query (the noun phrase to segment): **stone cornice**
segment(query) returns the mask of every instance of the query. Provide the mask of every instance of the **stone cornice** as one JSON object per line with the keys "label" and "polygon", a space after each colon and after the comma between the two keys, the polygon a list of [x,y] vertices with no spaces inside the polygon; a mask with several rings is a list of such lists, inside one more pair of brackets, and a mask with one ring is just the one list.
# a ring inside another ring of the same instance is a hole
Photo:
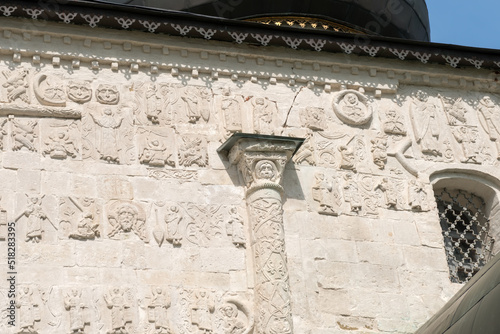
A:
{"label": "stone cornice", "polygon": [[76,1],[64,1],[64,4],[57,1],[49,1],[5,0],[0,7],[0,13],[4,16],[21,17],[33,20],[46,20],[71,24],[127,30],[137,30],[156,34],[160,33],[175,36],[182,36],[212,40],[268,46],[282,46],[294,49],[301,49],[366,56],[418,61],[424,64],[438,63],[457,68],[466,67],[500,69],[500,52],[496,50],[475,48],[405,40],[375,36],[359,35],[326,31],[305,31],[292,28],[267,26],[256,23],[201,16],[179,12],[140,9],[115,5],[107,5]]}

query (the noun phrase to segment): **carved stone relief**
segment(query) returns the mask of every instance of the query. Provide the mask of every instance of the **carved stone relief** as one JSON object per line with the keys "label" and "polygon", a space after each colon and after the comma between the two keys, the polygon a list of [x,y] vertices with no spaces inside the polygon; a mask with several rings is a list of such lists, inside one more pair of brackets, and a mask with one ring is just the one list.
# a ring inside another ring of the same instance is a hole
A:
{"label": "carved stone relief", "polygon": [[35,292],[33,287],[28,285],[19,286],[16,301],[17,314],[19,318],[18,323],[19,333],[39,333],[38,326],[41,320],[41,304],[39,300],[34,293]]}
{"label": "carved stone relief", "polygon": [[27,120],[15,118],[11,119],[12,128],[11,132],[12,146],[12,151],[26,150],[34,152],[38,152],[38,144],[39,132],[38,121],[32,120]]}
{"label": "carved stone relief", "polygon": [[20,68],[15,70],[6,70],[2,71],[5,80],[2,86],[4,89],[4,98],[6,98],[6,102],[13,103],[21,102],[22,103],[29,104],[31,100],[29,93],[29,70],[24,68]]}
{"label": "carved stone relief", "polygon": [[227,296],[223,297],[220,304],[216,308],[215,316],[216,318],[216,333],[227,334],[246,334],[250,333],[254,325],[254,321],[253,314],[250,308],[241,296],[236,295],[234,296]]}
{"label": "carved stone relief", "polygon": [[69,157],[76,158],[80,153],[79,142],[81,137],[78,125],[75,121],[70,122],[64,121],[53,122],[45,127],[45,131],[43,133],[42,139],[44,146],[43,145],[42,155],[46,156],[47,155],[53,159],[65,159]]}
{"label": "carved stone relief", "polygon": [[406,127],[403,116],[395,109],[392,108],[385,111],[385,119],[383,123],[383,129],[386,134],[400,136],[406,136],[407,132]]}
{"label": "carved stone relief", "polygon": [[129,295],[129,291],[126,291],[124,288],[114,287],[109,290],[109,292],[104,295],[104,300],[109,311],[110,322],[110,326],[107,332],[109,334],[129,334],[133,333],[132,327],[133,317],[131,313],[133,302]]}
{"label": "carved stone relief", "polygon": [[185,103],[185,109],[188,122],[195,124],[199,122],[201,118],[205,123],[209,121],[210,116],[211,92],[207,89],[203,87],[191,86],[185,88],[182,98]]}
{"label": "carved stone relief", "polygon": [[343,202],[342,196],[338,185],[337,184],[335,179],[330,180],[326,177],[324,173],[318,173],[314,175],[316,177],[315,184],[312,189],[312,193],[313,199],[319,203],[319,208],[318,212],[322,214],[337,216],[340,213]]}
{"label": "carved stone relief", "polygon": [[244,221],[242,215],[238,211],[237,207],[231,207],[229,214],[229,218],[226,223],[226,231],[227,235],[231,237],[233,244],[237,247],[245,247],[246,243],[246,238],[244,226]]}
{"label": "carved stone relief", "polygon": [[120,93],[117,86],[110,84],[99,84],[99,85],[96,90],[96,98],[97,102],[98,102],[105,105],[117,105],[120,100]]}
{"label": "carved stone relief", "polygon": [[380,169],[384,169],[387,162],[387,150],[388,144],[387,137],[384,135],[379,134],[376,138],[371,140],[372,147],[371,150],[374,164]]}
{"label": "carved stone relief", "polygon": [[59,224],[61,237],[79,240],[92,240],[101,236],[101,208],[94,199],[86,198],[65,197],[60,199],[60,205],[59,209],[60,215],[60,222]]}
{"label": "carved stone relief", "polygon": [[148,320],[154,327],[154,333],[159,334],[167,334],[172,333],[168,313],[171,303],[170,297],[168,292],[161,287],[152,287],[151,290],[151,296],[149,300],[148,307]]}
{"label": "carved stone relief", "polygon": [[428,93],[420,90],[416,94],[416,98],[413,102],[410,108],[410,117],[411,119],[416,142],[420,147],[422,153],[429,158],[442,156],[442,151],[440,143],[440,129],[439,124],[440,124],[438,116],[439,112],[438,106],[434,101],[429,99]]}
{"label": "carved stone relief", "polygon": [[278,110],[277,107],[276,102],[270,100],[266,98],[259,97],[251,98],[251,102],[253,107],[253,121],[254,129],[255,133],[269,135],[277,134],[276,131],[276,122]]}
{"label": "carved stone relief", "polygon": [[36,195],[32,196],[26,195],[28,203],[25,210],[20,214],[16,217],[15,222],[19,221],[23,217],[25,217],[26,225],[26,235],[25,241],[28,242],[39,243],[42,239],[42,237],[44,230],[45,221],[49,222],[56,231],[57,228],[52,221],[48,216],[42,206],[42,201],[44,196],[41,197]]}
{"label": "carved stone relief", "polygon": [[495,143],[497,151],[497,159],[500,159],[500,108],[497,103],[494,103],[491,97],[486,95],[480,101],[478,108],[479,111],[478,116],[480,123],[484,130],[488,135],[490,140]]}
{"label": "carved stone relief", "polygon": [[173,150],[174,144],[174,135],[173,130],[162,128],[146,128],[140,127],[137,131],[138,135],[139,159],[140,163],[155,167],[162,167],[166,166],[175,167],[175,154]]}
{"label": "carved stone relief", "polygon": [[69,99],[77,103],[82,104],[90,101],[92,97],[92,90],[90,81],[81,81],[76,80],[72,81],[69,81],[67,85],[67,95]]}
{"label": "carved stone relief", "polygon": [[358,91],[352,90],[345,90],[336,94],[333,101],[333,108],[335,113],[340,120],[349,125],[356,126],[366,125],[372,120],[372,108],[366,96]]}
{"label": "carved stone relief", "polygon": [[99,159],[111,163],[127,164],[136,159],[134,152],[133,134],[133,130],[131,118],[131,109],[124,105],[118,106],[103,106],[94,104],[88,106],[87,113],[83,118],[83,153],[82,151],[83,158],[90,158]]}
{"label": "carved stone relief", "polygon": [[224,209],[219,205],[196,205],[192,203],[187,203],[185,207],[186,214],[191,218],[189,222],[186,222],[186,240],[193,244],[203,247],[207,247],[215,242],[224,235]]}
{"label": "carved stone relief", "polygon": [[223,96],[218,96],[223,122],[224,131],[227,138],[233,133],[242,132],[243,126],[242,114],[243,106],[243,97],[239,95],[233,95],[229,87],[225,87],[223,90]]}
{"label": "carved stone relief", "polygon": [[107,219],[111,229],[108,233],[109,238],[118,239],[127,238],[132,234],[134,234],[145,242],[149,242],[146,226],[146,215],[142,206],[137,203],[130,201],[112,201],[107,207]]}
{"label": "carved stone relief", "polygon": [[431,192],[425,184],[418,180],[414,179],[410,180],[408,189],[409,193],[408,200],[409,200],[409,204],[412,210],[417,211],[428,211],[430,208],[429,200],[428,196]]}
{"label": "carved stone relief", "polygon": [[198,135],[180,135],[178,143],[178,149],[179,165],[185,167],[206,167],[208,163],[207,142],[205,138]]}
{"label": "carved stone relief", "polygon": [[327,126],[325,110],[323,108],[313,107],[307,107],[301,110],[300,116],[304,126],[314,131],[321,131],[325,130]]}
{"label": "carved stone relief", "polygon": [[75,287],[67,291],[64,297],[64,307],[68,314],[69,320],[69,333],[74,334],[82,334],[86,333],[89,326],[91,322],[91,318],[89,310],[90,306],[85,303],[82,297],[82,291]]}
{"label": "carved stone relief", "polygon": [[65,91],[64,82],[61,78],[54,75],[38,74],[34,79],[33,89],[36,97],[39,102],[43,105],[50,106],[62,107],[66,106],[66,95]]}
{"label": "carved stone relief", "polygon": [[191,324],[197,328],[199,333],[209,334],[213,332],[213,314],[215,310],[215,303],[214,296],[208,290],[201,289],[194,292],[194,298],[191,304]]}

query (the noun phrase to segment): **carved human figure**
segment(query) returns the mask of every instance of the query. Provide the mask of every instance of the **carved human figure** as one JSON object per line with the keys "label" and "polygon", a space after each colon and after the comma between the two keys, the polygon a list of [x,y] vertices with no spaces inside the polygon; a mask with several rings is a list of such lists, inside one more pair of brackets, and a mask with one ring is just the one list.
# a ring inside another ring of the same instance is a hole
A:
{"label": "carved human figure", "polygon": [[35,322],[40,322],[40,314],[39,305],[33,301],[33,293],[32,289],[28,286],[22,286],[19,290],[16,301],[16,306],[18,310],[19,318],[19,325],[20,331],[17,333],[39,333],[35,328]]}
{"label": "carved human figure", "polygon": [[230,133],[241,132],[242,130],[241,102],[241,101],[234,96],[231,95],[230,87],[225,87],[223,90],[223,96],[221,102],[221,106],[224,117],[225,130]]}
{"label": "carved human figure", "polygon": [[496,144],[497,152],[497,159],[500,159],[500,139],[499,141],[500,133],[500,107],[496,105],[493,101],[490,96],[485,96],[480,100],[479,111],[480,111],[479,118],[481,124],[483,128],[489,136],[490,140]]}
{"label": "carved human figure", "polygon": [[257,162],[256,167],[256,175],[257,179],[264,180],[268,180],[275,181],[277,174],[276,167],[274,163],[269,160],[261,160]]}
{"label": "carved human figure", "polygon": [[64,297],[64,305],[65,309],[69,312],[70,324],[70,334],[80,334],[84,333],[86,324],[90,324],[85,318],[85,310],[87,307],[83,302],[81,296],[81,291],[75,288],[74,288]]}
{"label": "carved human figure", "polygon": [[109,310],[111,310],[111,330],[106,333],[111,334],[128,334],[127,323],[130,323],[131,321],[127,316],[127,309],[129,309],[131,305],[127,301],[124,295],[125,292],[121,289],[117,288],[112,288],[109,293],[104,295],[104,299]]}
{"label": "carved human figure", "polygon": [[220,309],[223,318],[223,322],[222,326],[223,334],[242,334],[246,331],[246,327],[244,323],[238,319],[239,311],[235,304],[231,303],[225,303]]}
{"label": "carved human figure", "polygon": [[427,193],[425,189],[425,185],[421,182],[415,179],[412,179],[409,184],[409,204],[412,210],[419,211],[424,211],[427,200]]}
{"label": "carved human figure", "polygon": [[37,150],[35,143],[35,139],[38,138],[37,130],[38,122],[36,121],[31,121],[23,122],[13,119],[12,121],[13,127],[11,135],[13,142],[12,150],[15,151],[21,150],[23,147],[31,151],[36,152]]}
{"label": "carved human figure", "polygon": [[322,173],[315,174],[316,182],[312,189],[312,194],[315,201],[319,202],[320,208],[319,214],[333,215],[336,216],[340,213],[342,202],[341,194],[340,193],[335,182],[329,182],[326,176]]}
{"label": "carved human figure", "polygon": [[43,230],[43,221],[48,219],[47,215],[45,214],[41,205],[41,198],[34,196],[28,198],[28,207],[15,221],[19,220],[22,216],[26,216],[28,220],[27,222],[26,237],[27,242],[31,241],[32,242],[37,243],[41,241]]}
{"label": "carved human figure", "polygon": [[100,127],[100,141],[98,149],[101,159],[106,161],[119,163],[120,161],[119,153],[120,149],[119,136],[119,129],[124,118],[120,116],[116,116],[112,108],[105,108],[101,115],[90,113],[90,114],[95,123]]}
{"label": "carved human figure", "polygon": [[157,139],[153,138],[147,138],[147,147],[144,148],[139,158],[140,162],[146,164],[157,167],[162,167],[166,165],[175,166],[175,162],[173,161],[172,154],[167,152],[167,148],[163,142]]}
{"label": "carved human figure", "polygon": [[7,92],[7,98],[9,102],[14,102],[18,99],[25,103],[30,103],[28,92],[29,83],[27,77],[29,73],[28,69],[22,68],[17,70],[11,71],[1,71],[6,79],[6,81],[3,85]]}
{"label": "carved human figure", "polygon": [[340,168],[350,170],[356,170],[355,163],[355,159],[354,152],[352,148],[345,145],[342,145],[338,147],[338,149],[341,155]]}
{"label": "carved human figure", "polygon": [[119,233],[124,233],[133,232],[142,240],[148,242],[147,237],[145,229],[145,217],[141,217],[139,209],[134,203],[120,203],[110,215],[108,215],[108,220],[113,228],[108,234],[109,237],[113,237]]}
{"label": "carved human figure", "polygon": [[458,126],[454,127],[452,132],[454,136],[457,141],[461,145],[464,156],[461,160],[461,162],[466,163],[468,162],[473,163],[481,163],[479,142],[477,142],[478,136],[478,131],[476,127]]}
{"label": "carved human figure", "polygon": [[81,104],[90,101],[92,96],[92,90],[90,86],[90,81],[69,81],[67,88],[67,94],[69,99],[77,103]]}
{"label": "carved human figure", "polygon": [[437,107],[433,102],[429,102],[429,98],[427,93],[423,91],[418,91],[416,100],[412,106],[411,111],[411,116],[416,142],[420,145],[422,153],[434,156],[441,156],[442,154],[439,147],[439,136],[440,132],[439,123],[437,117],[438,111]]}
{"label": "carved human figure", "polygon": [[402,136],[406,135],[406,129],[404,121],[402,115],[398,114],[396,110],[392,109],[388,109],[385,113],[386,117],[385,121],[383,125],[384,132],[388,134],[398,135],[402,135]]}
{"label": "carved human figure", "polygon": [[371,150],[373,158],[373,161],[378,168],[380,169],[384,169],[387,162],[387,147],[388,145],[386,136],[380,135],[382,136],[377,136],[376,138],[371,140],[372,146]]}
{"label": "carved human figure", "polygon": [[109,84],[100,84],[97,89],[96,92],[96,98],[99,103],[107,105],[116,105],[119,101],[120,94],[116,86]]}
{"label": "carved human figure", "polygon": [[86,212],[82,214],[82,218],[78,222],[76,230],[69,234],[69,238],[78,239],[80,240],[93,239],[100,236],[99,223],[94,220],[94,215],[90,212]]}
{"label": "carved human figure", "polygon": [[199,167],[203,167],[207,165],[207,157],[206,144],[205,140],[196,136],[182,136],[182,142],[179,148],[179,164],[185,167],[189,167],[195,165]]}
{"label": "carved human figure", "polygon": [[460,99],[459,99],[455,101],[454,100],[452,105],[446,109],[447,116],[449,125],[459,125],[466,124],[467,122],[465,114],[466,114],[467,110],[463,104],[462,100]]}
{"label": "carved human figure", "polygon": [[352,213],[353,212],[360,212],[362,209],[362,199],[360,194],[358,190],[358,186],[353,174],[352,173],[348,173],[344,175],[344,183],[343,187],[344,191],[344,197],[346,201],[350,203]]}
{"label": "carved human figure", "polygon": [[181,221],[184,219],[179,210],[178,206],[172,205],[168,210],[166,214],[164,219],[167,226],[167,233],[166,240],[173,243],[173,244],[178,246],[182,244],[182,238],[183,238],[181,230]]}
{"label": "carved human figure", "polygon": [[159,124],[159,116],[162,111],[163,106],[162,105],[162,99],[160,94],[159,96],[158,87],[154,84],[149,84],[146,93],[147,104],[146,113],[147,118],[154,124]]}
{"label": "carved human figure", "polygon": [[51,158],[56,159],[65,159],[69,156],[75,158],[77,154],[78,150],[73,139],[69,134],[68,130],[65,131],[61,129],[51,134],[45,142],[45,148],[42,153],[44,155],[48,154]]}
{"label": "carved human figure", "polygon": [[352,93],[347,93],[344,97],[343,102],[344,102],[341,108],[344,112],[344,113],[350,117],[356,118],[363,117],[365,113],[365,109],[360,102],[358,97],[356,94]]}
{"label": "carved human figure", "polygon": [[397,207],[398,201],[398,193],[396,188],[392,181],[387,178],[383,178],[379,184],[375,187],[375,189],[379,189],[384,193],[385,197],[385,203],[387,208],[391,208],[394,209]]}
{"label": "carved human figure", "polygon": [[271,135],[275,133],[275,129],[273,123],[274,115],[276,111],[276,107],[274,103],[264,98],[259,97],[252,100],[253,107],[254,127],[255,132],[260,134],[264,134]]}
{"label": "carved human figure", "polygon": [[154,323],[155,329],[155,333],[160,334],[171,334],[170,327],[168,317],[168,308],[170,307],[171,303],[170,299],[163,289],[161,287],[157,287],[152,289],[152,293],[153,297],[148,307],[149,311],[149,321]]}
{"label": "carved human figure", "polygon": [[237,207],[232,207],[230,210],[230,217],[226,224],[226,231],[227,235],[232,237],[232,241],[235,246],[240,247],[245,247],[246,240],[244,232],[244,222],[242,216],[238,212]]}
{"label": "carved human figure", "polygon": [[207,334],[212,333],[213,328],[212,321],[212,315],[215,310],[215,303],[211,295],[208,291],[202,289],[195,293],[195,300],[191,308],[192,310],[192,324],[197,326],[200,334]]}

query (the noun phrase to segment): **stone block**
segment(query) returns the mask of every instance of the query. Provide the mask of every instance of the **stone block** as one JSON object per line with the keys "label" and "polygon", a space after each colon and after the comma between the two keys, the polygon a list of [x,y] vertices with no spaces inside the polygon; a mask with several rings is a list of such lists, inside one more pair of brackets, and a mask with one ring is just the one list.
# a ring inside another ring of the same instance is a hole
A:
{"label": "stone block", "polygon": [[403,258],[403,250],[396,245],[392,244],[388,244],[377,242],[357,242],[358,255],[361,262],[365,261],[372,264],[377,264],[396,267],[400,266],[404,263]]}

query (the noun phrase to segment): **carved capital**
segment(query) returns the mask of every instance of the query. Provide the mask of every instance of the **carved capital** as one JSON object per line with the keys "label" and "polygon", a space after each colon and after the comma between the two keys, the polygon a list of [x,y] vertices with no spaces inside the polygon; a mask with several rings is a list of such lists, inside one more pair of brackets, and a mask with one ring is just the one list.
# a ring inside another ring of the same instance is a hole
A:
{"label": "carved capital", "polygon": [[229,161],[233,164],[237,165],[240,171],[247,188],[247,193],[263,188],[274,188],[280,191],[282,190],[281,183],[285,166],[305,139],[274,136],[243,134],[239,133],[234,135],[219,148],[218,152],[225,151],[228,153]]}

